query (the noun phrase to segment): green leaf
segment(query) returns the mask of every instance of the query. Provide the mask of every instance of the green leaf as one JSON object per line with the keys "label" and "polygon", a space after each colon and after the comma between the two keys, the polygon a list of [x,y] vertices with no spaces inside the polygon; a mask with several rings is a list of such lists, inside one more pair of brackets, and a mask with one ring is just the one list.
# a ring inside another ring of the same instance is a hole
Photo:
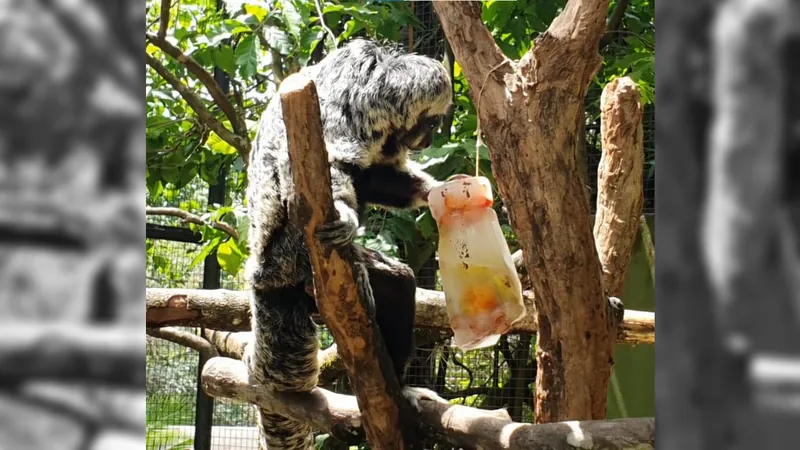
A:
{"label": "green leaf", "polygon": [[278,51],[282,55],[288,55],[292,52],[293,48],[290,36],[282,30],[273,26],[265,27],[265,38],[270,47]]}
{"label": "green leaf", "polygon": [[252,15],[257,18],[260,22],[264,20],[268,13],[267,9],[262,6],[254,4],[245,4],[244,7],[245,12]]}
{"label": "green leaf", "polygon": [[222,237],[215,237],[207,243],[195,257],[189,265],[187,269],[190,270],[194,269],[196,266],[202,262],[218,247]]}
{"label": "green leaf", "polygon": [[436,222],[429,210],[427,210],[416,219],[416,225],[420,232],[420,233],[425,240],[435,237],[438,229]]}
{"label": "green leaf", "polygon": [[240,75],[245,78],[249,78],[256,74],[258,62],[258,50],[254,35],[249,35],[240,41],[235,50],[235,62],[239,69]]}
{"label": "green leaf", "polygon": [[236,64],[233,49],[227,45],[216,48],[213,53],[213,59],[215,64],[224,70],[230,75],[236,75]]}
{"label": "green leaf", "polygon": [[294,38],[296,42],[299,42],[301,38],[301,32],[304,27],[308,25],[308,12],[302,6],[298,6],[293,0],[282,0],[282,4],[283,8],[282,11],[288,31]]}
{"label": "green leaf", "polygon": [[206,145],[215,153],[225,155],[232,155],[237,154],[237,150],[212,131],[209,135]]}
{"label": "green leaf", "polygon": [[232,275],[236,275],[241,267],[245,259],[244,255],[239,248],[236,241],[232,239],[230,239],[218,246],[217,253],[217,258],[221,268]]}

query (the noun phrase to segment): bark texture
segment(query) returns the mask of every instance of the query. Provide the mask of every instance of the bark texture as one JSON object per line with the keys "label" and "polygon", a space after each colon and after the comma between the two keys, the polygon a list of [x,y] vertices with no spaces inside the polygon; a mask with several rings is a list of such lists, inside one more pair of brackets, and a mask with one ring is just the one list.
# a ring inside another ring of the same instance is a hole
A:
{"label": "bark texture", "polygon": [[400,392],[400,388],[377,327],[373,321],[365,300],[360,295],[355,282],[356,268],[346,255],[335,249],[324,248],[313,235],[318,227],[337,218],[332,197],[330,171],[327,151],[325,147],[317,92],[312,80],[300,74],[295,74],[286,78],[279,89],[287,135],[295,197],[290,207],[292,219],[304,232],[314,275],[314,287],[319,311],[335,340],[363,415],[364,428],[370,444],[374,449],[403,449],[414,440],[401,420],[401,405],[405,404]]}
{"label": "bark texture", "polygon": [[589,205],[575,162],[576,147],[580,140],[577,134],[588,84],[600,66],[598,44],[604,30],[609,0],[569,0],[564,9],[535,41],[531,50],[519,61],[507,61],[481,19],[481,4],[471,2],[433,2],[447,37],[470,85],[473,101],[479,95],[478,115],[482,124],[500,194],[503,198],[523,253],[535,296],[536,316],[539,330],[535,421],[539,423],[566,420],[599,419],[605,417],[607,392],[613,362],[614,324],[602,285],[602,275],[589,220]]}
{"label": "bark texture", "polygon": [[146,322],[148,327],[180,326],[191,327],[205,327],[218,330],[233,331],[251,331],[250,310],[249,302],[244,292],[240,292],[225,290],[192,290],[154,289],[148,288],[146,294]]}
{"label": "bark texture", "polygon": [[615,79],[606,85],[601,96],[601,120],[602,154],[598,170],[598,191],[594,235],[597,251],[602,268],[605,293],[609,296],[622,297],[627,269],[630,261],[631,251],[636,240],[643,203],[643,171],[644,163],[642,109],[638,88],[632,79],[624,77]]}
{"label": "bark texture", "polygon": [[[550,450],[597,449],[615,450],[630,449],[642,450],[654,448],[654,418],[642,418],[606,421],[570,422],[532,425],[512,422],[505,410],[487,411],[459,405],[450,405],[423,399],[420,405],[422,409],[417,426],[421,435],[446,441],[463,449],[494,449],[513,450],[546,449]],[[211,395],[257,404],[259,406],[311,424],[315,428],[346,443],[355,444],[362,440],[361,415],[355,398],[320,389],[307,393],[268,392],[262,387],[249,384],[244,365],[239,361],[221,357],[211,359],[202,370],[203,389]]]}
{"label": "bark texture", "polygon": [[[239,340],[247,338],[234,335],[248,335],[249,323],[243,321],[249,317],[249,302],[245,291],[186,289],[147,288],[146,292],[147,304],[147,326],[152,328],[170,326],[200,326],[216,330],[213,339],[226,341],[217,345],[222,353],[231,346],[240,345]],[[452,332],[447,314],[443,292],[417,288],[415,325],[419,328],[427,328]],[[655,344],[655,314],[651,312],[631,310],[626,310],[623,321],[617,333],[617,343],[628,344]],[[538,329],[535,318],[535,308],[529,306],[529,312],[524,318],[514,324],[509,333],[536,333]],[[533,293],[525,290],[523,294],[527,306],[533,303]],[[207,305],[215,310],[213,315],[206,314],[203,308]],[[164,298],[181,298],[182,302],[163,302]],[[184,312],[190,304],[191,314]],[[219,303],[221,299],[225,299],[225,303]],[[206,322],[206,317],[214,317]],[[157,313],[153,310],[164,310]],[[179,311],[169,311],[174,308]]]}

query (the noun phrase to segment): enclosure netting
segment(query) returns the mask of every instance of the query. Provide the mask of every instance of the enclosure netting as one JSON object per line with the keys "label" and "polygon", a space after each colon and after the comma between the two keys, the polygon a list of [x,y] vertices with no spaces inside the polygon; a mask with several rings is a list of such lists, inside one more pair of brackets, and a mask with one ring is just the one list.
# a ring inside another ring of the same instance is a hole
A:
{"label": "enclosure netting", "polygon": [[[532,389],[535,377],[535,335],[506,335],[495,347],[465,353],[429,333],[422,332],[417,341],[437,341],[419,345],[408,369],[408,384],[432,388],[454,402],[489,409],[505,407],[516,421],[531,422]],[[147,337],[147,413],[148,423],[192,438],[197,388],[198,356],[196,352],[166,341]],[[148,245],[156,246],[153,255],[148,254],[147,287],[184,288],[201,288],[203,275],[203,265],[199,264],[192,270],[186,269],[200,250],[200,245],[148,239]],[[211,448],[224,449],[258,449],[255,407],[225,399],[214,399]],[[413,2],[415,13],[423,25],[408,36],[415,52],[441,59],[445,52],[445,41],[430,2]],[[597,99],[601,92],[599,88],[589,88],[586,116],[598,118],[586,122],[586,152],[592,204],[596,196],[597,169],[601,152],[599,111]],[[205,209],[207,184],[199,181],[186,188],[172,206],[190,206],[196,211]],[[431,258],[418,273],[418,286],[430,289],[441,289],[436,258]],[[644,112],[645,161],[652,161],[654,150],[654,108],[647,106]],[[650,165],[645,165],[645,191],[644,214],[653,214],[655,209],[655,175]],[[237,277],[222,274],[221,288],[240,290],[245,288],[241,275]],[[166,432],[163,440],[152,439],[148,444],[148,449],[172,448],[168,442],[180,442]],[[344,376],[327,388],[344,393],[350,393]],[[333,341],[326,328],[320,327],[321,346],[326,349]],[[151,217],[150,222],[178,226],[178,220]],[[448,448],[440,444],[429,443],[429,448]],[[381,225],[369,222],[367,228]],[[160,264],[154,264],[154,258],[161,258]],[[507,219],[501,216],[501,222],[507,225]]]}

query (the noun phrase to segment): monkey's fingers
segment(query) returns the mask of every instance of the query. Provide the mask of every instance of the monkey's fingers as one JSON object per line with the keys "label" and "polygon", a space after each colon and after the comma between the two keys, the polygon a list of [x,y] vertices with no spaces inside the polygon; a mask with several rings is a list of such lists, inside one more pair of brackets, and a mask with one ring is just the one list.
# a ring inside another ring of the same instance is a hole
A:
{"label": "monkey's fingers", "polygon": [[325,224],[317,228],[315,232],[315,236],[323,245],[336,248],[342,247],[351,244],[357,235],[357,225],[350,221],[344,220],[337,220]]}

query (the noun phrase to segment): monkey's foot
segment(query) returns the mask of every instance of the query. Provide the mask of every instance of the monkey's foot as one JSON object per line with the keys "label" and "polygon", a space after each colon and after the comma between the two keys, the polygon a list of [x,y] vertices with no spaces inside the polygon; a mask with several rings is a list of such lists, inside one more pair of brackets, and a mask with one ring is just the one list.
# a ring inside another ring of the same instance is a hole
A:
{"label": "monkey's foot", "polygon": [[417,412],[421,412],[420,400],[427,400],[442,403],[449,403],[447,400],[441,397],[435,392],[427,388],[413,387],[407,386],[403,388],[403,395]]}

